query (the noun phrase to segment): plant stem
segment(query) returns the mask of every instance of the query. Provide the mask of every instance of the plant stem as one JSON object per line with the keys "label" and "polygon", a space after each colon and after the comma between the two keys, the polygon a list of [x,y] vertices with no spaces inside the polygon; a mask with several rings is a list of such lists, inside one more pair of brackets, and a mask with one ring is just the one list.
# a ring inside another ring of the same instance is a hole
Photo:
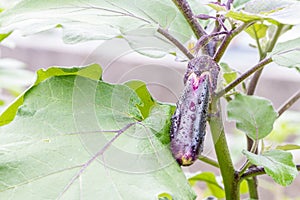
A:
{"label": "plant stem", "polygon": [[[241,176],[241,180],[244,179],[245,179],[256,176],[266,174],[264,167],[259,166],[255,166],[257,167],[250,168]],[[296,165],[297,170],[300,171],[300,165],[298,165],[300,164]]]}
{"label": "plant stem", "polygon": [[248,185],[249,191],[249,195],[250,199],[257,200],[255,199],[259,199],[259,197],[257,189],[257,181],[256,177],[251,177],[253,178],[246,179]]}
{"label": "plant stem", "polygon": [[213,97],[212,100],[210,108],[211,113],[213,113],[211,117],[209,122],[213,140],[214,144],[214,146],[220,168],[221,174],[222,176],[225,189],[226,199],[229,200],[234,200],[239,199],[239,192],[238,185],[239,183],[237,174],[235,171],[230,155],[225,135],[223,123],[220,111],[220,102],[218,98]]}
{"label": "plant stem", "polygon": [[283,113],[288,109],[296,102],[300,99],[300,90],[297,91],[297,92],[280,107],[278,111],[278,116],[279,118],[282,114]]}
{"label": "plant stem", "polygon": [[261,61],[256,65],[247,71],[235,80],[232,82],[225,88],[216,94],[216,95],[218,98],[222,96],[228,92],[242,82],[251,75],[255,72],[271,62],[272,62],[272,59],[270,58],[268,58]]}
{"label": "plant stem", "polygon": [[201,155],[198,159],[210,165],[215,167],[220,168],[219,163],[211,158],[210,158],[206,156]]}
{"label": "plant stem", "polygon": [[[260,61],[261,61],[266,58],[267,53],[272,51],[282,31],[283,27],[283,25],[279,24],[281,25],[278,25],[277,29],[273,37],[269,40],[269,44],[268,45],[264,52],[260,52]],[[257,71],[256,71],[251,80],[247,91],[247,95],[253,95],[255,91],[258,81],[262,73],[263,69],[264,68],[261,68]],[[246,180],[247,181],[249,190],[250,198],[257,199],[258,199],[257,182],[257,178],[254,176]],[[247,136],[247,147],[248,151],[252,148],[253,144],[253,143],[252,139]],[[254,166],[253,166],[249,168],[256,167]],[[257,152],[258,151],[254,152],[257,153]]]}
{"label": "plant stem", "polygon": [[248,169],[251,164],[248,159],[246,161],[242,166],[239,171],[239,176],[243,176],[241,175]]}
{"label": "plant stem", "polygon": [[[281,33],[283,26],[284,25],[278,25],[278,27],[275,34],[274,33],[274,37],[271,39],[269,44],[265,51],[266,52],[261,53],[260,58],[260,60],[263,60],[266,56],[268,52],[272,51]],[[255,91],[258,81],[262,73],[262,69],[260,69],[260,70],[256,72],[250,82],[247,93],[249,95],[253,95]]]}
{"label": "plant stem", "polygon": [[165,30],[160,27],[159,27],[157,31],[161,34],[177,47],[180,51],[186,55],[188,59],[193,59],[194,57],[186,47],[179,41],[170,34],[169,34],[167,30]]}
{"label": "plant stem", "polygon": [[242,31],[249,26],[255,22],[251,22],[249,23],[244,23],[240,26],[235,29],[230,31],[224,38],[222,42],[215,55],[214,56],[214,60],[217,62],[219,62],[221,59],[226,50],[232,39]]}
{"label": "plant stem", "polygon": [[202,36],[207,34],[206,33],[198,22],[194,17],[194,14],[193,14],[191,9],[190,6],[186,0],[172,0],[173,2],[177,7],[183,15],[192,29],[197,39],[198,39]]}

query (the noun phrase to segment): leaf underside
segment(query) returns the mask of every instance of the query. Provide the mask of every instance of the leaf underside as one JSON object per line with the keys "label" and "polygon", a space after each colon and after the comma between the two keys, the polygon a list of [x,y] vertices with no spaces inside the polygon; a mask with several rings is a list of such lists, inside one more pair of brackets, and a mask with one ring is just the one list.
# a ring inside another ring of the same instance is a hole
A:
{"label": "leaf underside", "polygon": [[168,193],[175,199],[194,199],[195,195],[189,185],[182,171],[171,155],[166,138],[161,136],[168,134],[172,106],[154,103],[148,116],[144,118],[138,106],[144,103],[132,89],[124,85],[113,85],[85,77],[72,75],[67,76],[54,76],[40,83],[28,90],[24,96],[24,101],[13,121],[0,128],[0,193],[1,199],[24,199],[24,195],[29,199],[93,199],[103,196],[107,199],[157,199],[159,194]]}

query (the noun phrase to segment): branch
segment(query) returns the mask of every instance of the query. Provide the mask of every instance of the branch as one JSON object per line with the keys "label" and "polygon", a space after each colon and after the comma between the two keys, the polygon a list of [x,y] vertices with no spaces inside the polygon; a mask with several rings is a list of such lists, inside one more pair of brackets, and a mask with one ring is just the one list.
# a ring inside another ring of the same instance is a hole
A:
{"label": "branch", "polygon": [[161,34],[177,47],[182,53],[188,57],[186,58],[193,59],[194,57],[186,47],[179,41],[171,35],[169,34],[167,30],[165,30],[160,27],[159,27],[157,31]]}
{"label": "branch", "polygon": [[202,155],[198,157],[198,159],[206,163],[211,165],[212,166],[219,168],[220,168],[219,163],[211,158],[210,158]]}
{"label": "branch", "polygon": [[194,17],[194,15],[187,1],[185,0],[172,0],[173,2],[177,7],[183,15],[189,24],[193,31],[197,39],[198,39],[202,36],[207,34],[206,33],[198,22]]}
{"label": "branch", "polygon": [[216,97],[219,98],[228,92],[242,82],[251,75],[258,70],[259,70],[265,66],[266,65],[272,62],[272,58],[266,58],[261,61],[249,70],[247,71],[235,80],[228,85],[222,90],[216,94]]}
{"label": "branch", "polygon": [[[241,177],[241,179],[245,179],[247,178],[256,176],[266,174],[264,167],[258,166],[257,167],[249,168]],[[296,165],[297,170],[300,171],[300,165]]]}
{"label": "branch", "polygon": [[[260,56],[260,58],[261,60],[265,58],[267,53],[272,51],[282,31],[283,27],[283,25],[278,25],[278,27],[273,37],[274,38],[271,38],[270,42],[267,47],[265,51]],[[249,95],[253,95],[256,88],[257,84],[262,72],[262,68],[261,70],[257,71],[254,75],[251,81],[250,81],[247,93]]]}
{"label": "branch", "polygon": [[226,50],[231,41],[235,36],[241,32],[246,28],[254,23],[254,22],[243,23],[242,25],[235,29],[230,31],[224,38],[219,48],[214,57],[214,60],[217,62],[219,62]]}
{"label": "branch", "polygon": [[288,109],[296,102],[297,102],[298,99],[299,101],[300,95],[300,90],[298,90],[294,95],[281,106],[277,112],[278,112],[278,116],[279,118],[282,114],[283,113]]}
{"label": "branch", "polygon": [[[64,194],[74,183],[82,174],[92,163],[94,161],[105,152],[118,137],[128,129],[132,126],[136,124],[137,123],[132,123],[128,124],[124,127],[118,130],[108,131],[104,131],[107,132],[115,132],[116,134],[113,138],[106,143],[99,151],[90,158],[87,162],[83,164],[81,168],[73,177],[65,187],[61,193],[59,195],[57,199],[61,199],[61,198]],[[102,130],[101,132],[103,132]]]}

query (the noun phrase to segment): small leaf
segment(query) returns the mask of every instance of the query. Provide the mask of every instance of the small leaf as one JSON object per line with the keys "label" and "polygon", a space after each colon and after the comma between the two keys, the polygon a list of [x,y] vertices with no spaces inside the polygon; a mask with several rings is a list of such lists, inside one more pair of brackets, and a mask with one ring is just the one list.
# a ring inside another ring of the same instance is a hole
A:
{"label": "small leaf", "polygon": [[8,32],[10,33],[6,33],[0,34],[0,42],[1,42],[11,34],[13,32]]}
{"label": "small leaf", "polygon": [[206,183],[207,185],[207,186],[211,192],[212,195],[218,198],[224,198],[225,196],[225,192],[222,186],[220,186],[216,179],[215,174],[214,174],[211,172],[203,172],[201,173],[196,175],[188,179],[191,185],[195,185],[197,183],[195,182],[201,181]]}
{"label": "small leaf", "polygon": [[220,65],[223,71],[223,77],[226,83],[226,85],[230,83],[236,79],[237,77],[237,72],[230,68],[228,64],[226,63],[220,63]]}
{"label": "small leaf", "polygon": [[265,152],[261,155],[257,155],[252,153],[245,150],[243,152],[247,157],[250,161],[252,163],[259,166],[263,166],[267,174],[272,177],[275,182],[283,186],[286,186],[292,183],[292,182],[298,174],[297,168],[293,162],[293,158],[291,153],[289,152],[284,151],[280,150],[273,150]]}
{"label": "small leaf", "polygon": [[259,39],[265,37],[267,32],[268,26],[264,24],[260,24],[256,23],[252,25],[245,30],[253,39]]}
{"label": "small leaf", "polygon": [[278,145],[276,148],[276,149],[281,150],[287,151],[290,150],[296,150],[300,149],[300,145],[292,144],[286,144],[284,145]]}
{"label": "small leaf", "polygon": [[240,184],[240,194],[247,194],[249,192],[248,185],[246,180],[242,180],[242,182]]}
{"label": "small leaf", "polygon": [[269,100],[259,97],[253,96],[249,96],[238,94],[234,100],[230,101],[227,107],[228,119],[236,121],[236,125],[238,129],[244,131],[248,136],[254,140],[261,139],[265,137],[272,131],[274,122],[277,116],[277,114]]}
{"label": "small leaf", "polygon": [[300,73],[300,38],[295,38],[297,39],[290,40],[285,42],[279,43],[275,46],[273,50],[270,54],[270,55],[275,63],[282,66],[293,68],[296,68]]}
{"label": "small leaf", "polygon": [[158,200],[173,200],[172,196],[170,194],[166,193],[162,193],[158,195]]}

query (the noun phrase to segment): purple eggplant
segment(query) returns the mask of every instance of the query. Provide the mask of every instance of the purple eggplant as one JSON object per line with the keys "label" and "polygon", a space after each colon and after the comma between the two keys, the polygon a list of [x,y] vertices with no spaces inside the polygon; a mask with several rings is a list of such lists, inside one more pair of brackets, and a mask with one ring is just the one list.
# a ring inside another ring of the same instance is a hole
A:
{"label": "purple eggplant", "polygon": [[199,154],[203,151],[203,144],[205,133],[208,107],[209,99],[209,75],[205,73],[198,76],[194,73],[191,73],[187,80],[184,90],[183,94],[178,101],[176,110],[171,120],[172,121],[171,130],[171,150],[175,158],[180,165],[186,166],[190,165],[197,159]]}
{"label": "purple eggplant", "polygon": [[211,58],[207,56],[202,57],[191,60],[184,78],[185,86],[182,94],[177,103],[177,106],[175,112],[172,117],[171,122],[170,136],[171,142],[170,146],[174,157],[179,164],[184,166],[188,166],[194,163],[194,162],[203,151],[203,145],[206,132],[206,124],[208,112],[208,107],[210,99],[210,94],[216,86],[215,87],[216,81],[211,79],[219,73],[219,67]]}

